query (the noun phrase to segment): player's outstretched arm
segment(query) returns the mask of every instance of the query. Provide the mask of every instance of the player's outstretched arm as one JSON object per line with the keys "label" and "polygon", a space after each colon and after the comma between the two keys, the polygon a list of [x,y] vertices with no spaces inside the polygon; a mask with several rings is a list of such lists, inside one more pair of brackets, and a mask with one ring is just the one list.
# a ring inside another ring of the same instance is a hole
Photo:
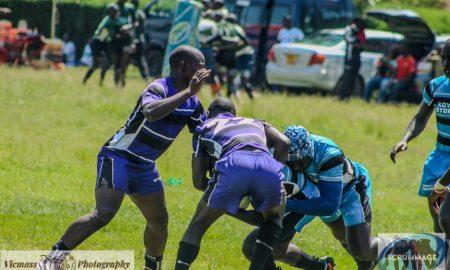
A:
{"label": "player's outstretched arm", "polygon": [[405,134],[402,140],[394,146],[390,153],[390,157],[393,162],[396,163],[396,155],[401,152],[407,150],[408,146],[408,142],[415,138],[423,131],[433,111],[433,106],[430,106],[422,102],[417,113],[412,119],[409,124],[405,132]]}
{"label": "player's outstretched arm", "polygon": [[264,123],[265,130],[265,134],[267,139],[267,143],[269,148],[274,148],[274,158],[278,161],[284,164],[287,160],[290,147],[290,140],[285,135],[269,124],[268,123]]}
{"label": "player's outstretched arm", "polygon": [[[190,97],[198,93],[202,86],[204,81],[208,78],[211,71],[205,69],[201,69],[195,73],[191,80],[188,88],[170,97],[153,101],[154,102],[149,103],[144,106],[143,111],[144,115],[148,121],[152,122],[160,119],[165,117],[182,104]],[[159,91],[156,88],[155,91]]]}

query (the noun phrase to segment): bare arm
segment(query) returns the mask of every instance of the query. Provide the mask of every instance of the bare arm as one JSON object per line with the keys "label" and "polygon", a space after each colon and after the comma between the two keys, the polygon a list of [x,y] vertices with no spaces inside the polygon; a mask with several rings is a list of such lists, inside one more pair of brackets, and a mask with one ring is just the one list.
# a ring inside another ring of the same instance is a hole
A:
{"label": "bare arm", "polygon": [[265,132],[267,140],[268,147],[270,148],[274,148],[274,158],[278,161],[284,164],[287,160],[290,147],[290,140],[283,134],[275,128],[270,125],[266,123],[265,124]]}
{"label": "bare arm", "polygon": [[197,156],[193,155],[192,158],[192,178],[194,187],[199,190],[202,191],[206,190],[208,183],[209,179],[207,176],[207,174],[211,167],[211,159],[206,156]]}
{"label": "bare arm", "polygon": [[237,214],[233,214],[229,213],[227,214],[243,222],[253,226],[260,226],[264,221],[263,215],[261,213],[257,212],[254,210],[247,210],[239,209],[239,211]]}
{"label": "bare arm", "polygon": [[178,93],[170,97],[155,101],[148,104],[144,106],[143,111],[144,115],[148,121],[152,122],[163,118],[168,115],[174,110],[182,104],[190,97],[198,93],[200,90],[204,81],[209,77],[210,70],[202,69],[197,71],[191,80],[189,88]]}
{"label": "bare arm", "polygon": [[433,106],[429,106],[422,102],[417,113],[412,119],[409,124],[405,132],[403,139],[398,144],[393,147],[390,157],[394,163],[396,162],[395,158],[398,153],[407,150],[407,146],[408,142],[420,135],[424,129],[433,111]]}

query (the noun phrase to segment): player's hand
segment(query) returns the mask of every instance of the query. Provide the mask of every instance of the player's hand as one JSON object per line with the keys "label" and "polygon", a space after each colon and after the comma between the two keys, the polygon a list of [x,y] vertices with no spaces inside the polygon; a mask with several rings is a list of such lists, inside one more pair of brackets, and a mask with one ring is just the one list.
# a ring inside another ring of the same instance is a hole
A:
{"label": "player's hand", "polygon": [[440,192],[442,193],[436,192],[434,189],[430,197],[430,201],[434,211],[438,216],[440,209],[441,205],[443,202],[445,198],[445,192]]}
{"label": "player's hand", "polygon": [[192,96],[197,94],[200,90],[202,86],[206,79],[210,76],[211,70],[204,69],[200,69],[195,73],[190,82],[189,87],[190,95]]}
{"label": "player's hand", "polygon": [[291,198],[299,192],[299,186],[297,184],[290,182],[283,182],[283,186],[285,191],[286,197],[287,199]]}
{"label": "player's hand", "polygon": [[399,153],[407,150],[408,146],[406,141],[402,141],[400,142],[394,146],[392,150],[391,149],[390,157],[393,163],[396,163],[396,155]]}

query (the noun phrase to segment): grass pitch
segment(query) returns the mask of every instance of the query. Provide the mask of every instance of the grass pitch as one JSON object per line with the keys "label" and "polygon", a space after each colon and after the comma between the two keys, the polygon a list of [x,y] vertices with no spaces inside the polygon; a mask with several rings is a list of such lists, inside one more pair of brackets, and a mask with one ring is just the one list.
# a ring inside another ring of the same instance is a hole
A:
{"label": "grass pitch", "polygon": [[[121,89],[113,88],[109,71],[105,87],[97,87],[97,73],[85,87],[80,84],[85,69],[68,70],[64,73],[0,67],[0,228],[0,249],[50,249],[74,219],[92,210],[94,206],[94,191],[96,172],[96,155],[102,144],[125,122],[145,84],[132,71],[127,88]],[[272,95],[264,94],[253,103],[245,99],[243,104],[237,106],[239,115],[264,119],[281,129],[291,124],[300,124],[319,134],[330,137],[345,151],[346,155],[368,167],[373,180],[373,233],[402,232],[432,232],[432,226],[425,200],[416,196],[423,162],[435,143],[435,120],[431,120],[425,132],[411,144],[407,152],[399,155],[398,164],[393,166],[388,155],[391,147],[400,139],[407,124],[416,110],[416,106],[406,105],[393,106],[366,104],[359,100],[339,104],[330,97]],[[192,187],[190,176],[191,140],[189,133],[185,130],[157,164],[164,181],[171,177],[184,178],[184,184],[174,187],[166,186],[166,196],[170,216],[169,237],[165,258],[165,269],[173,269],[178,243],[202,194]],[[192,269],[246,269],[249,265],[241,253],[241,242],[253,228],[225,216],[207,232],[202,244],[200,254]],[[143,262],[143,245],[142,238],[145,220],[127,197],[122,208],[110,224],[81,245],[78,249],[133,249],[136,255],[136,267],[140,268]],[[329,255],[335,258],[339,269],[356,269],[353,261],[322,223],[317,219],[294,239],[302,249],[319,256]],[[207,107],[211,98],[208,89],[204,88],[200,98]]]}

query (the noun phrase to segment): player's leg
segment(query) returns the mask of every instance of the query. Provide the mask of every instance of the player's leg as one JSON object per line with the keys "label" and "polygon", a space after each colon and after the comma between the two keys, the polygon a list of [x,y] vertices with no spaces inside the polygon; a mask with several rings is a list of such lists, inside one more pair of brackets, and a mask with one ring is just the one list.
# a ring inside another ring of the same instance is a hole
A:
{"label": "player's leg", "polygon": [[54,246],[53,250],[70,250],[75,248],[91,235],[109,223],[116,214],[120,207],[124,197],[126,190],[121,189],[120,181],[126,180],[126,173],[123,169],[122,165],[123,161],[119,156],[116,156],[112,153],[103,149],[98,156],[97,169],[97,178],[95,195],[96,201],[96,207],[93,212],[78,219],[70,225],[58,243]]}
{"label": "player's leg", "polygon": [[[448,244],[450,241],[450,199],[449,192],[446,192],[446,195],[444,201],[440,207],[439,218],[440,227],[441,227],[446,236],[447,242]],[[448,249],[448,251],[445,270],[446,269],[450,269],[450,259],[448,259],[450,254],[450,249]]]}
{"label": "player's leg", "polygon": [[83,79],[82,83],[85,84],[92,75],[95,70],[101,65],[101,61],[99,57],[97,56],[93,56],[93,60],[92,64],[87,71]]}
{"label": "player's leg", "polygon": [[109,223],[113,219],[120,207],[124,197],[125,193],[109,188],[100,188],[95,191],[96,203],[96,207],[93,212],[87,215],[80,217],[69,226],[58,243],[61,246],[56,245],[56,249],[63,250],[71,250],[75,248],[91,235]]}
{"label": "player's leg", "polygon": [[163,257],[168,235],[168,214],[165,201],[164,189],[147,195],[142,195],[138,193],[134,193],[129,196],[138,207],[146,219],[147,222],[144,233],[144,244],[146,249],[145,258],[145,268],[151,270],[160,270],[161,268]]}
{"label": "player's leg", "polygon": [[209,208],[206,203],[202,197],[197,207],[196,212],[190,222],[186,231],[185,232],[181,241],[179,244],[179,248],[177,254],[177,258],[175,266],[175,270],[180,270],[189,269],[190,265],[195,261],[199,252],[201,240],[204,234],[211,225],[226,212],[220,209]]}
{"label": "player's leg", "polygon": [[127,45],[122,48],[122,51],[120,55],[120,68],[119,66],[120,74],[120,83],[121,87],[125,87],[126,81],[126,74],[129,63],[129,46]]}

